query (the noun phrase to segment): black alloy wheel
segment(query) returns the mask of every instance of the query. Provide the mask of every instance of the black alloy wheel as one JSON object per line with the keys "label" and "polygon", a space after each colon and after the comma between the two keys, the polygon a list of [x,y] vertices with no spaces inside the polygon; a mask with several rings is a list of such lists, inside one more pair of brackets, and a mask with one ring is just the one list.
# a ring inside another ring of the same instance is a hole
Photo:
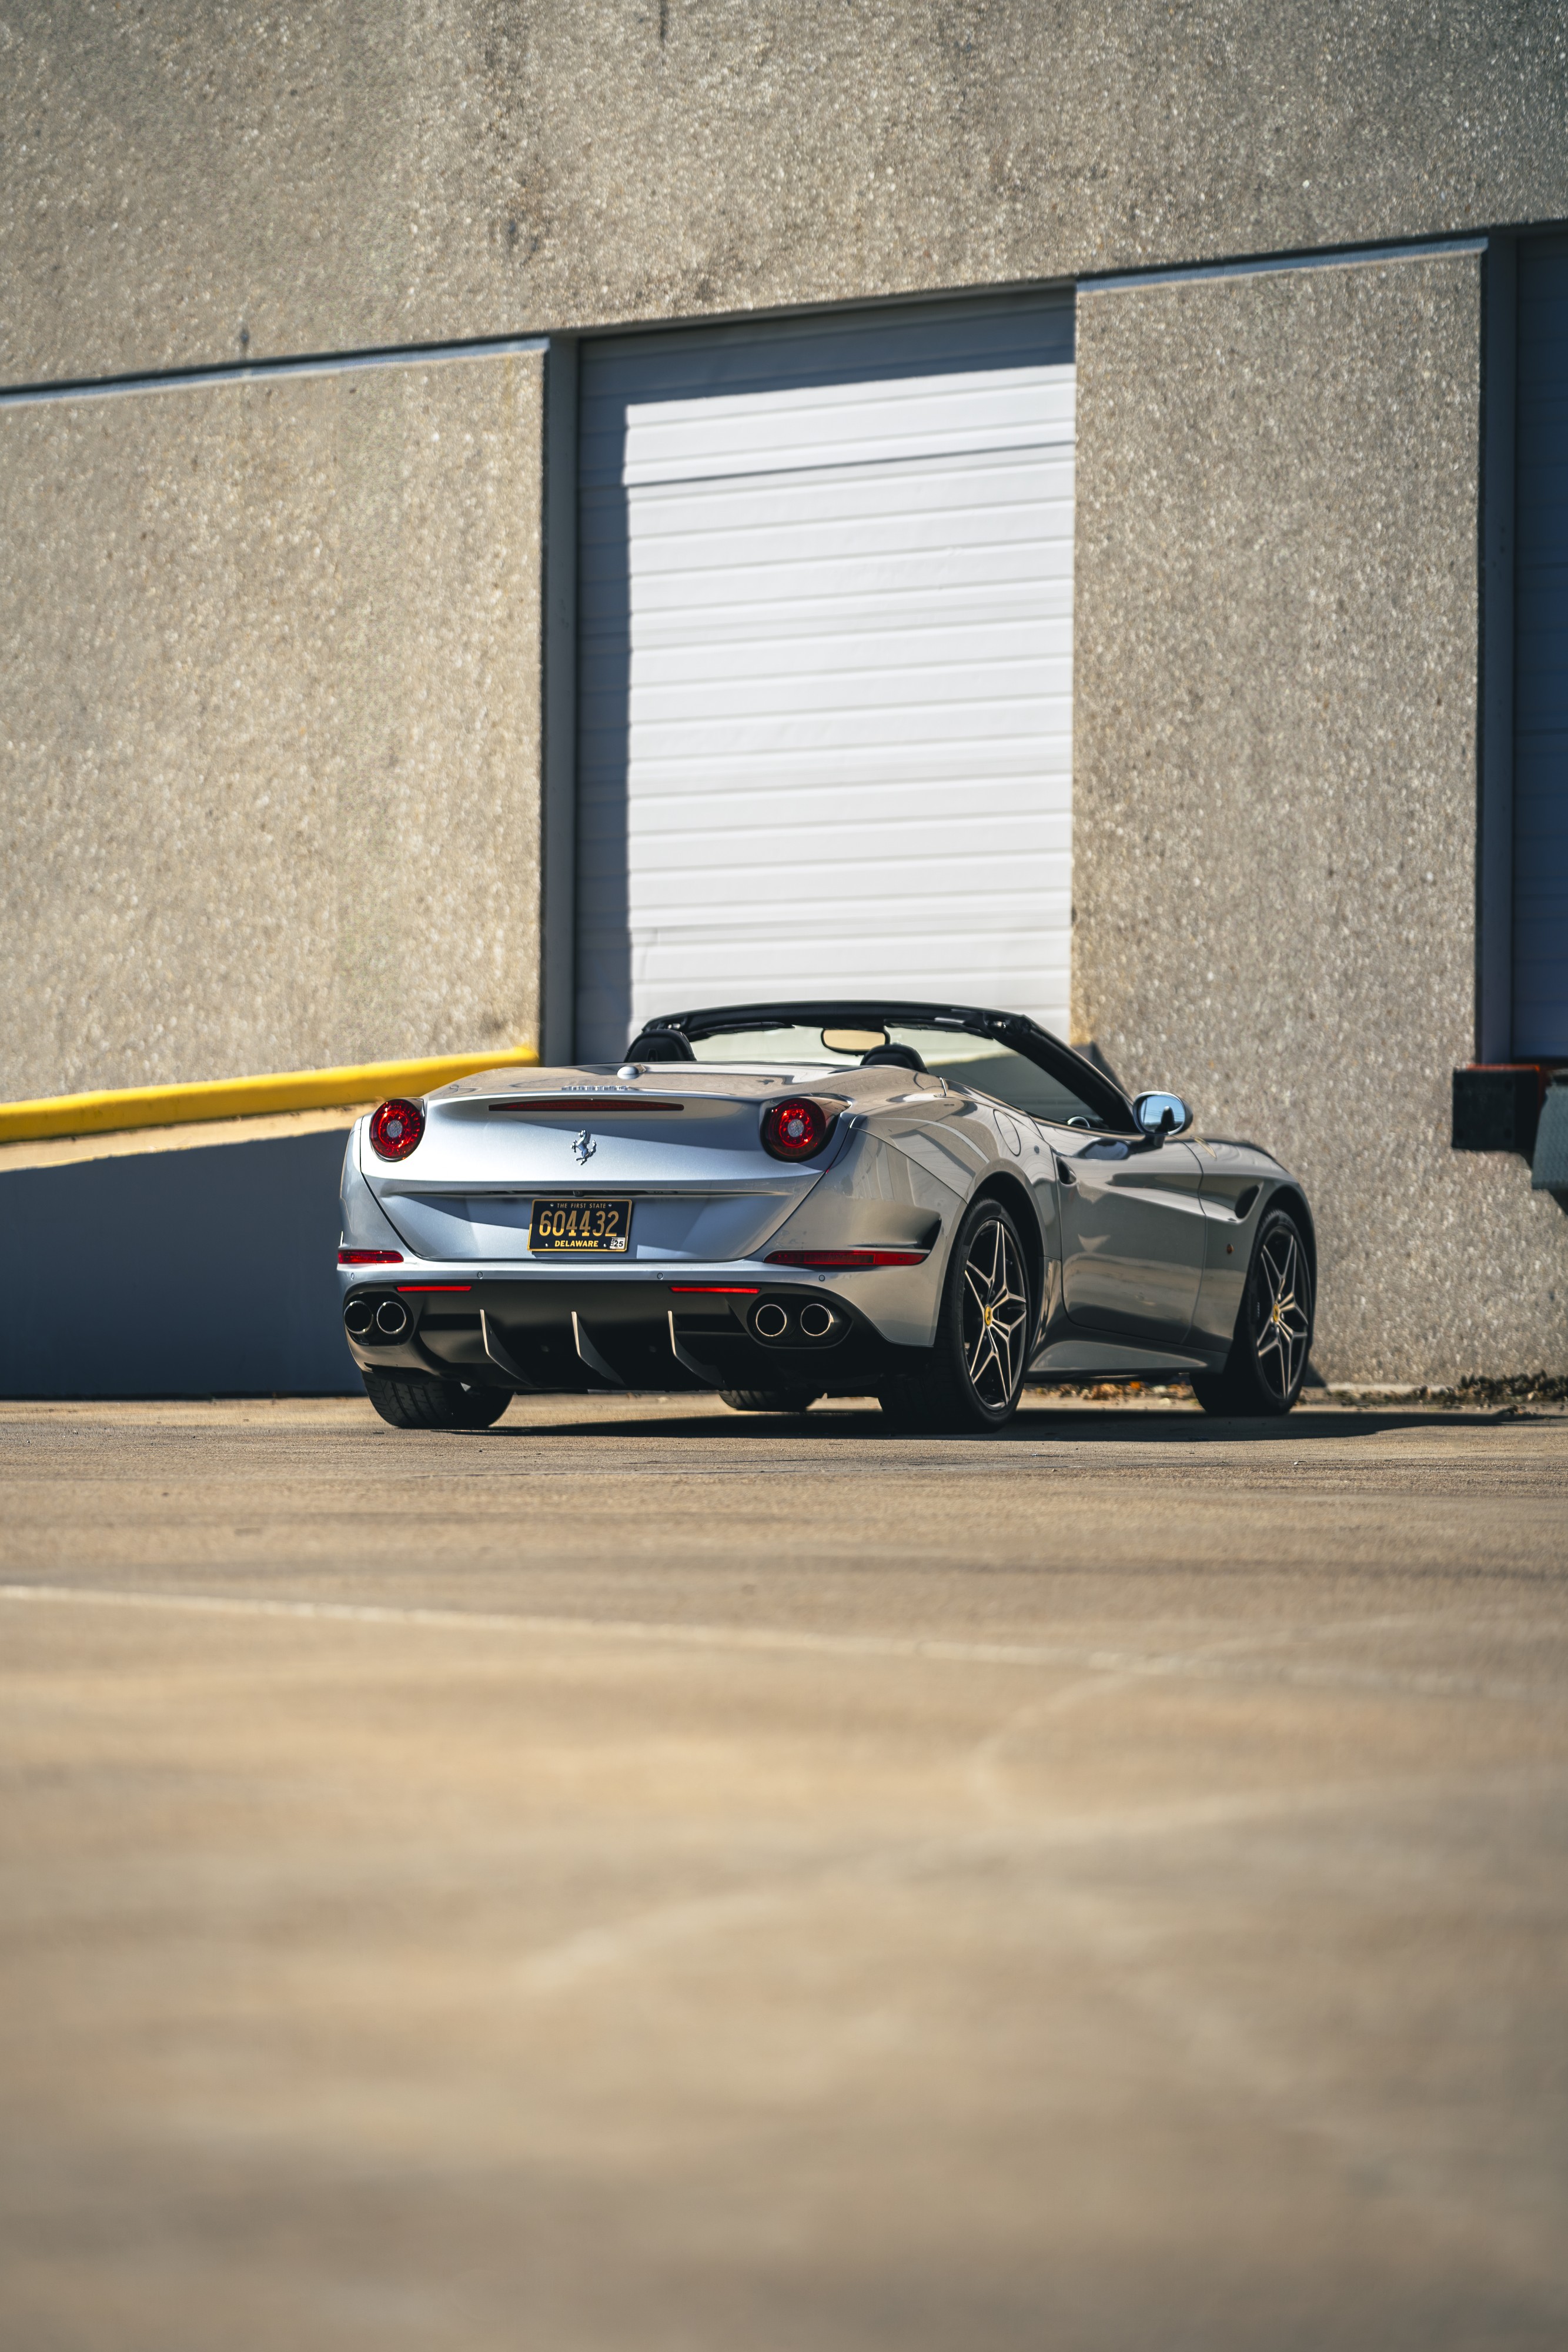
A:
{"label": "black alloy wheel", "polygon": [[1265,1215],[1259,1229],[1231,1349],[1223,1370],[1217,1374],[1197,1374],[1191,1379],[1195,1396],[1207,1412],[1233,1416],[1263,1417],[1286,1414],[1297,1402],[1307,1368],[1313,1333],[1313,1286],[1307,1249],[1299,1226],[1287,1211],[1276,1211]]}
{"label": "black alloy wheel", "polygon": [[923,1374],[900,1377],[881,1395],[882,1409],[897,1426],[913,1431],[985,1433],[999,1429],[1013,1415],[1021,1391],[1032,1339],[1034,1310],[1023,1244],[1012,1214],[998,1202],[985,1198],[972,1206],[958,1231],[945,1281],[936,1341]]}
{"label": "black alloy wheel", "polygon": [[722,1402],[737,1412],[800,1415],[807,1412],[820,1392],[801,1390],[723,1390],[718,1392]]}
{"label": "black alloy wheel", "polygon": [[367,1394],[377,1413],[392,1426],[402,1429],[481,1431],[499,1421],[513,1398],[509,1390],[413,1374],[394,1376],[366,1370],[361,1372]]}

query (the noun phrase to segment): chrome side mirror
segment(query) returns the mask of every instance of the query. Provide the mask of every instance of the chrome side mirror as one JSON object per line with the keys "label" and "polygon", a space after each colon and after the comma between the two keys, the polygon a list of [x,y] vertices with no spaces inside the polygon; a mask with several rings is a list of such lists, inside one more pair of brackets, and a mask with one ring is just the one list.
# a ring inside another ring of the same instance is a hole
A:
{"label": "chrome side mirror", "polygon": [[1134,1118],[1146,1137],[1157,1140],[1181,1136],[1193,1125],[1193,1114],[1181,1097],[1166,1092],[1148,1092],[1138,1097],[1134,1106]]}

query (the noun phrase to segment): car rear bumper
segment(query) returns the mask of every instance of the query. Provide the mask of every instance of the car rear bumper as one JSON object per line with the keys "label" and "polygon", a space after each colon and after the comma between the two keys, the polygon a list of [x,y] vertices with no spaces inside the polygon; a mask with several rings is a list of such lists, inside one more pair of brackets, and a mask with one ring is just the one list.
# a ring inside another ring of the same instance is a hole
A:
{"label": "car rear bumper", "polygon": [[821,1282],[768,1279],[761,1270],[738,1273],[683,1271],[678,1275],[478,1272],[467,1267],[422,1268],[405,1264],[395,1269],[352,1269],[342,1300],[345,1337],[361,1370],[455,1377],[528,1392],[599,1392],[626,1390],[810,1389],[817,1393],[872,1394],[924,1352],[886,1339],[853,1301]]}

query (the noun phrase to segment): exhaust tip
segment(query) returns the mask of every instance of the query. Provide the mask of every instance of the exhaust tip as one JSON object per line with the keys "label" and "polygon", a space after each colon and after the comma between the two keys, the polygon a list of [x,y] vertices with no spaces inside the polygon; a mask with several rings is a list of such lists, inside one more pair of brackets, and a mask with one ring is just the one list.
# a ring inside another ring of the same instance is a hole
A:
{"label": "exhaust tip", "polygon": [[400,1339],[408,1330],[410,1318],[408,1311],[399,1299],[386,1299],[377,1308],[374,1318],[376,1329],[387,1339]]}
{"label": "exhaust tip", "polygon": [[755,1312],[753,1318],[753,1329],[760,1339],[773,1340],[782,1338],[788,1329],[789,1318],[785,1308],[776,1302],[764,1302]]}
{"label": "exhaust tip", "polygon": [[802,1307],[800,1316],[800,1329],[806,1338],[815,1339],[825,1338],[835,1327],[838,1318],[827,1305],[820,1301],[814,1301]]}
{"label": "exhaust tip", "polygon": [[344,1325],[350,1337],[362,1339],[368,1337],[374,1328],[375,1313],[373,1302],[361,1297],[350,1300],[344,1308]]}

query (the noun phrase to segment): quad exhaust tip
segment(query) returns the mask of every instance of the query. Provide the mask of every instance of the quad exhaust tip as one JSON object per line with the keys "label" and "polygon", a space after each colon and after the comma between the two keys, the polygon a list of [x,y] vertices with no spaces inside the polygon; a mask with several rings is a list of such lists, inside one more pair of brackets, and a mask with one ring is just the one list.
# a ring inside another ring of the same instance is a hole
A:
{"label": "quad exhaust tip", "polygon": [[750,1328],[755,1338],[768,1343],[779,1343],[789,1339],[818,1343],[831,1338],[841,1327],[844,1318],[823,1300],[810,1300],[794,1310],[777,1299],[764,1299],[751,1314]]}
{"label": "quad exhaust tip", "polygon": [[350,1336],[355,1339],[367,1340],[378,1337],[389,1340],[400,1339],[410,1328],[410,1315],[405,1306],[398,1298],[384,1298],[379,1301],[361,1296],[350,1300],[344,1308],[344,1326]]}

